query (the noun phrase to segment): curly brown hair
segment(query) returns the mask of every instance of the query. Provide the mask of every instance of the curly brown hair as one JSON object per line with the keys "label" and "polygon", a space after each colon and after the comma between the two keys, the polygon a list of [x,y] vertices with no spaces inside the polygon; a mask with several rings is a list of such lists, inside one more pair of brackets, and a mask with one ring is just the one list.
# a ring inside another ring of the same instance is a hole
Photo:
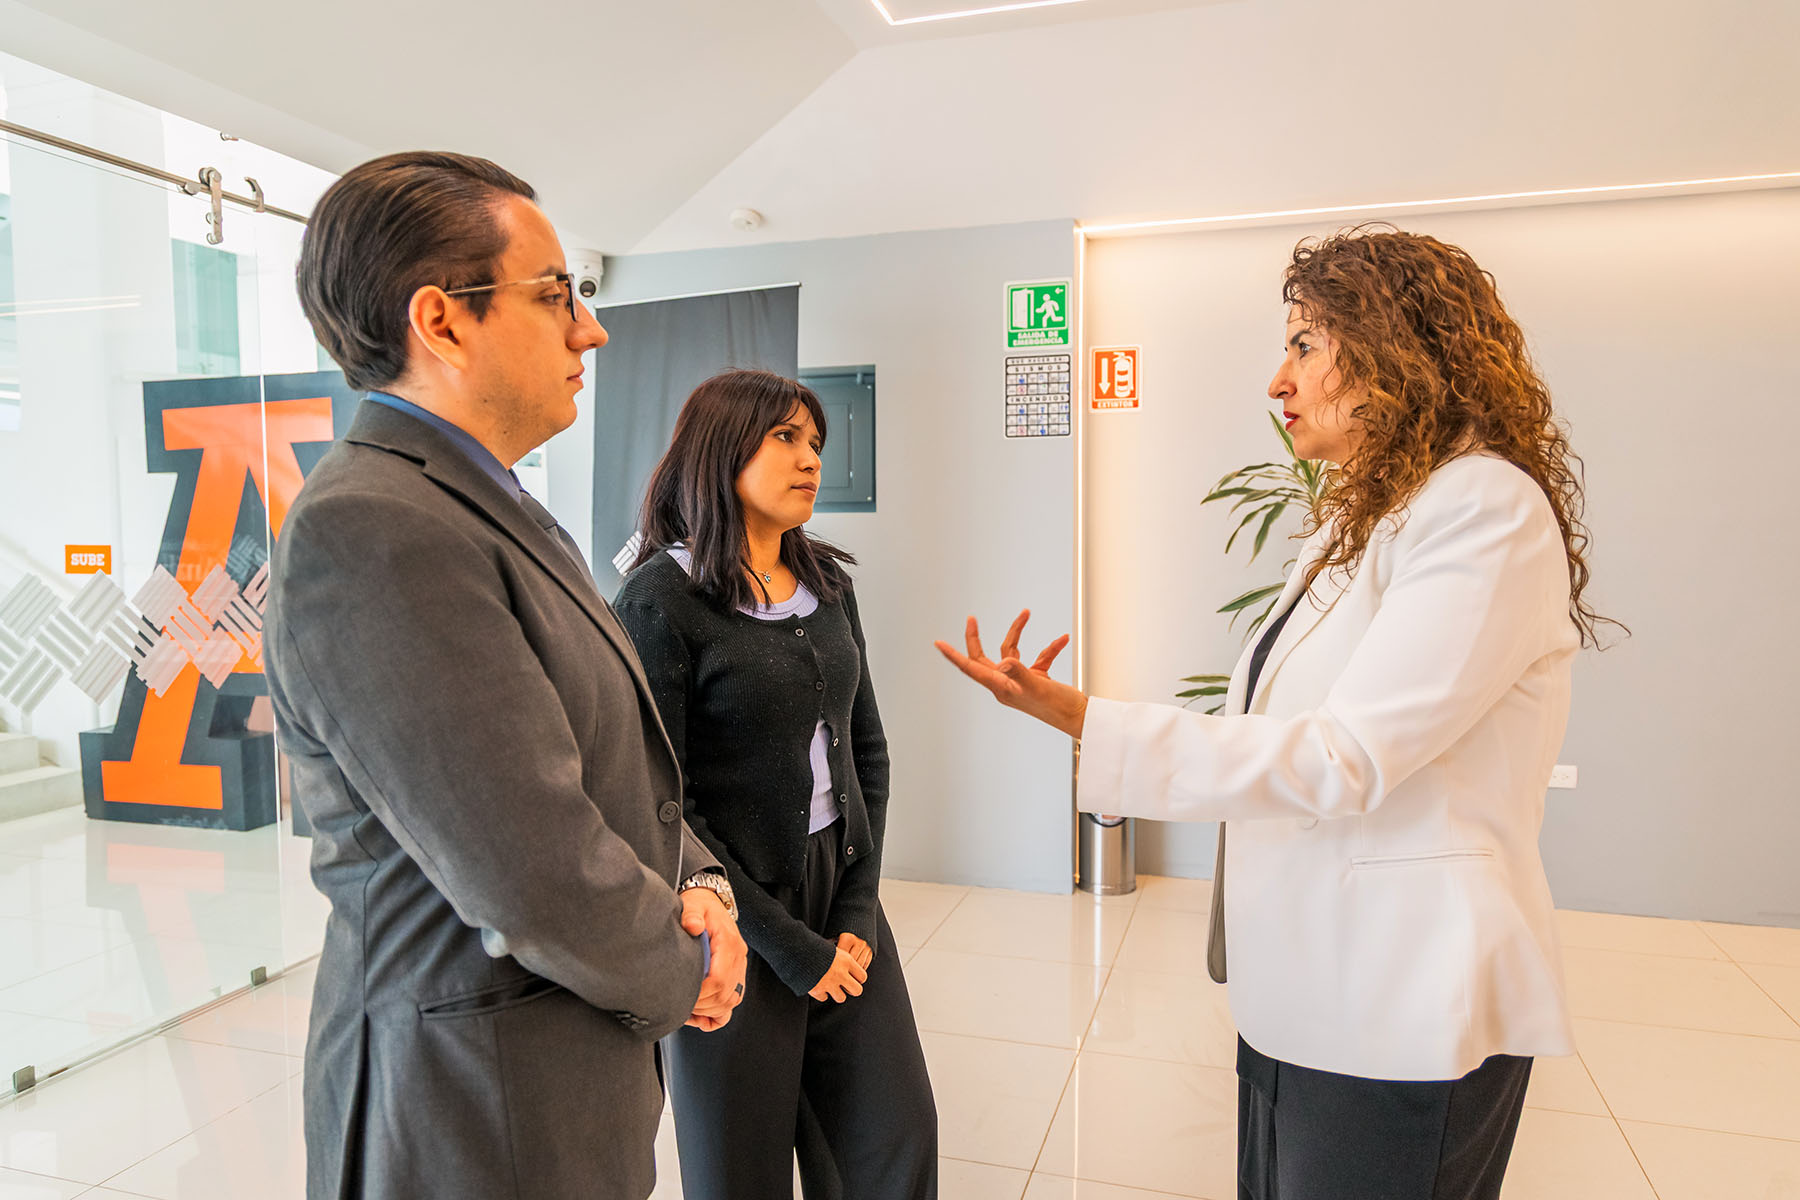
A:
{"label": "curly brown hair", "polygon": [[1387,226],[1362,226],[1297,244],[1283,280],[1283,299],[1331,334],[1340,394],[1361,392],[1353,412],[1362,431],[1350,457],[1337,466],[1312,515],[1307,532],[1326,526],[1333,532],[1307,583],[1324,570],[1353,571],[1385,517],[1403,512],[1435,468],[1470,452],[1487,451],[1516,465],[1537,482],[1554,510],[1567,553],[1571,590],[1570,613],[1586,645],[1598,645],[1598,626],[1618,623],[1597,614],[1584,597],[1589,580],[1581,459],[1570,449],[1566,428],[1553,414],[1550,393],[1531,361],[1522,331],[1506,311],[1492,277],[1462,248]]}

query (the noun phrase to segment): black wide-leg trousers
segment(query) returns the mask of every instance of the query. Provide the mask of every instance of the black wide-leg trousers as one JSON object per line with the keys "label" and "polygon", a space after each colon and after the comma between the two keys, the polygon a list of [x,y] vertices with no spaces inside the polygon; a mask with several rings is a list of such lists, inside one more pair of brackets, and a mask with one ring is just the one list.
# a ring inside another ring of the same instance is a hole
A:
{"label": "black wide-leg trousers", "polygon": [[1460,1080],[1420,1082],[1374,1080],[1299,1067],[1264,1056],[1239,1038],[1238,1050],[1239,1100],[1239,1200],[1497,1200],[1521,1115],[1533,1059],[1496,1054]]}
{"label": "black wide-leg trousers", "polygon": [[[806,1200],[936,1200],[938,1116],[901,964],[885,915],[878,912],[875,954],[862,995],[839,1003],[795,995],[754,951],[750,954],[744,999],[725,1028],[709,1033],[685,1026],[662,1042],[675,1114],[683,1193],[687,1200],[791,1200],[796,1144]],[[837,931],[824,929],[842,866],[842,821],[809,836],[803,887],[771,892],[808,927],[835,940]]]}

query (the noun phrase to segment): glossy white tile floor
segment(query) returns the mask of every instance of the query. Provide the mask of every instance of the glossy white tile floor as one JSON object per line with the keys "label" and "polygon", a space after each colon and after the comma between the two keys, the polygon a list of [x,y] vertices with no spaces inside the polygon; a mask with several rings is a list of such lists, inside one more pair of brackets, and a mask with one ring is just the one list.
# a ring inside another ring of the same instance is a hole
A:
{"label": "glossy white tile floor", "polygon": [[[1206,980],[1201,962],[1208,884],[1151,877],[1133,897],[1042,896],[888,881],[883,896],[907,969],[938,1097],[944,1200],[1151,1200],[1173,1196],[1233,1200],[1234,1036],[1222,989]],[[1800,932],[1576,913],[1562,917],[1581,1057],[1538,1062],[1505,1195],[1510,1200],[1800,1200]],[[0,1108],[0,1199],[95,1197],[218,1200],[301,1197],[300,1072],[311,972],[308,966]],[[658,1150],[664,1176],[657,1200],[679,1198],[672,1125],[666,1118]]]}
{"label": "glossy white tile floor", "polygon": [[[0,1093],[8,1092],[13,1071],[30,1064],[42,1075],[134,1033],[147,1030],[247,984],[253,967],[275,971],[318,953],[327,907],[305,871],[310,844],[275,825],[242,833],[90,820],[76,807],[0,823]],[[10,1165],[13,1157],[0,1148],[0,1164]]]}

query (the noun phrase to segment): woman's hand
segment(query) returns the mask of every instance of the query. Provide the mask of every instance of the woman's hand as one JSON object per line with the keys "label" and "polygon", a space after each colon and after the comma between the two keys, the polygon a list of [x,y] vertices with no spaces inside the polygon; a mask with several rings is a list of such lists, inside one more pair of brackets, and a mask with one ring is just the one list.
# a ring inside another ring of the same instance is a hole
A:
{"label": "woman's hand", "polygon": [[872,963],[873,951],[866,942],[856,935],[846,932],[840,934],[837,939],[837,945],[840,950],[849,953],[856,963],[866,972]]}
{"label": "woman's hand", "polygon": [[1087,697],[1074,687],[1052,680],[1047,672],[1070,639],[1066,634],[1049,643],[1028,669],[1019,658],[1018,642],[1031,613],[1027,608],[1015,619],[1002,644],[998,663],[986,657],[981,645],[976,617],[968,617],[965,635],[967,653],[960,653],[943,640],[935,643],[940,652],[964,673],[990,691],[1002,704],[1018,709],[1078,739],[1082,735]]}
{"label": "woman's hand", "polygon": [[833,963],[819,982],[809,993],[812,998],[821,1001],[828,999],[841,1003],[849,996],[860,996],[863,990],[862,985],[867,980],[867,973],[846,950],[839,948]]}

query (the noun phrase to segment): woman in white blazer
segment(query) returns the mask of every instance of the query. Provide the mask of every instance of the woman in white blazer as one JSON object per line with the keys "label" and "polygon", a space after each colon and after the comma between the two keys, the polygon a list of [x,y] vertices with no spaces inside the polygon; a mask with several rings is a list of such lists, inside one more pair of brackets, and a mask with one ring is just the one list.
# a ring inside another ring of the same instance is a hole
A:
{"label": "woman in white blazer", "polygon": [[1165,705],[1091,699],[1047,674],[1065,635],[1027,667],[1018,656],[1023,612],[991,661],[970,617],[965,654],[940,641],[938,649],[1000,699],[1081,739],[1079,808],[1158,820],[1223,821],[1210,962],[1217,979],[1229,972],[1231,1009],[1240,1033],[1240,1196],[1247,1200],[1482,1200],[1498,1197],[1534,1056],[1573,1053],[1550,896],[1537,846],[1546,786],[1565,732],[1572,657],[1602,621],[1587,604],[1579,467],[1491,278],[1461,249],[1407,233],[1357,230],[1297,247],[1283,284],[1290,310],[1285,356],[1268,394],[1282,403],[1298,455],[1334,462],[1332,483],[1264,633],[1236,666],[1222,717]]}

